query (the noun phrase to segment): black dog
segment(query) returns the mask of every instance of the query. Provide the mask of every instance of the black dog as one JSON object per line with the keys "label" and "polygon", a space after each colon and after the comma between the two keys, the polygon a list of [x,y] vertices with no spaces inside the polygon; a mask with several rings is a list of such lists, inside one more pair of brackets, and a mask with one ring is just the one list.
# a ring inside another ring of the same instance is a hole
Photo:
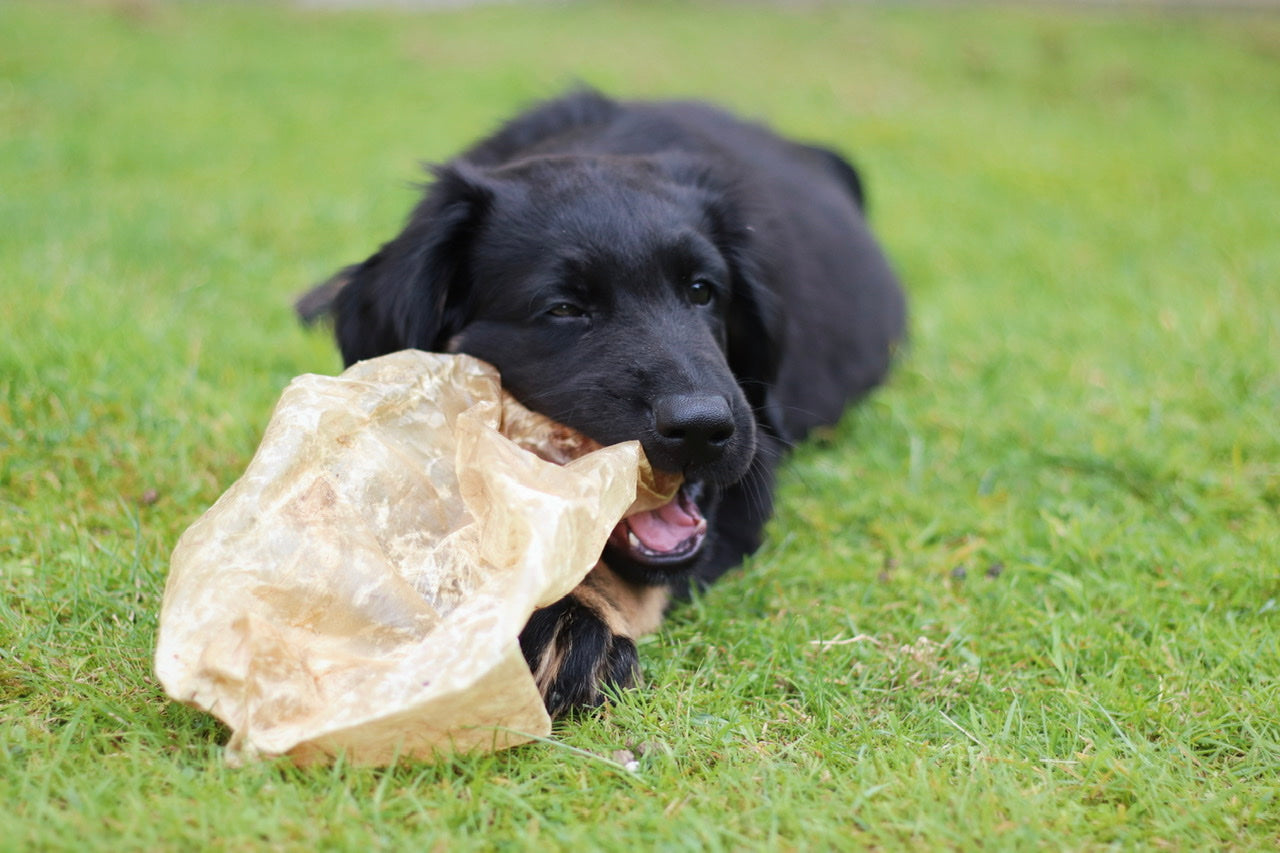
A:
{"label": "black dog", "polygon": [[638,666],[633,638],[657,627],[671,592],[712,581],[756,549],[771,508],[772,475],[785,447],[819,425],[836,422],[847,405],[884,379],[904,327],[904,301],[897,281],[864,222],[862,184],[851,165],[831,151],[786,140],[699,102],[619,103],[592,92],[578,92],[531,109],[435,173],[435,180],[402,232],[366,261],[343,271],[298,304],[305,318],[331,312],[346,363],[406,348],[467,353],[496,365],[507,388],[524,404],[605,444],[638,438],[654,467],[685,474],[685,486],[671,505],[621,522],[604,554],[604,561],[570,597],[534,614],[520,640],[551,713],[601,703],[603,685],[629,686]]}

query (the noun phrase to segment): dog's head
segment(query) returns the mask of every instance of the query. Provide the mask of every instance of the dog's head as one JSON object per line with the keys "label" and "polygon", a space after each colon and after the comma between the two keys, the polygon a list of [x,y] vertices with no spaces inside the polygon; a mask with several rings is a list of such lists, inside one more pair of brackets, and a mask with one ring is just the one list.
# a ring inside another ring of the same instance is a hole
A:
{"label": "dog's head", "polygon": [[532,158],[489,171],[461,162],[442,169],[401,233],[368,260],[339,274],[333,310],[338,340],[347,363],[405,348],[467,353],[495,365],[509,391],[524,404],[607,445],[638,438],[655,468],[684,473],[687,486],[671,505],[621,525],[611,544],[625,559],[663,572],[692,565],[702,544],[711,495],[745,477],[756,454],[758,428],[771,429],[769,390],[776,371],[779,330],[748,217],[728,186],[718,185],[692,163],[638,158],[561,156]]}

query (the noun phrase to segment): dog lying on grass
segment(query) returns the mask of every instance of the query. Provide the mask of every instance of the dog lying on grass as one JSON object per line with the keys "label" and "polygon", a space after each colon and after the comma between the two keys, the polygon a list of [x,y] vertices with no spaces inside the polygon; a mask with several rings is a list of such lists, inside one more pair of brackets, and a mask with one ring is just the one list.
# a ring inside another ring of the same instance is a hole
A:
{"label": "dog lying on grass", "polygon": [[331,314],[346,364],[406,348],[470,354],[497,366],[506,387],[523,404],[606,444],[638,439],[655,468],[684,474],[684,486],[670,504],[622,521],[609,540],[602,565],[565,599],[535,613],[521,635],[521,646],[552,716],[603,702],[603,688],[632,685],[638,664],[634,638],[657,628],[671,595],[714,580],[756,549],[771,511],[774,471],[786,448],[817,426],[834,423],[849,404],[883,381],[904,328],[904,299],[898,282],[864,221],[862,182],[853,167],[831,150],[789,141],[710,106],[693,102],[620,102],[583,90],[536,106],[442,167],[400,234],[363,262],[345,269],[298,302],[304,320]]}

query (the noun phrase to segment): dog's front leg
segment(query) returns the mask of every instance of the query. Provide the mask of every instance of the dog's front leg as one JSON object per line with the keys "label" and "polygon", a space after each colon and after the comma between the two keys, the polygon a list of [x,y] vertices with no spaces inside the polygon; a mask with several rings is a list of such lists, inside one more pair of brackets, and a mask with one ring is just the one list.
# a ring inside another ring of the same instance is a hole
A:
{"label": "dog's front leg", "polygon": [[520,636],[520,646],[551,716],[558,717],[576,709],[598,706],[605,700],[604,687],[625,688],[634,685],[638,676],[638,658],[634,639],[658,629],[670,597],[667,587],[642,585],[626,581],[601,563],[567,596],[549,607],[535,611]]}

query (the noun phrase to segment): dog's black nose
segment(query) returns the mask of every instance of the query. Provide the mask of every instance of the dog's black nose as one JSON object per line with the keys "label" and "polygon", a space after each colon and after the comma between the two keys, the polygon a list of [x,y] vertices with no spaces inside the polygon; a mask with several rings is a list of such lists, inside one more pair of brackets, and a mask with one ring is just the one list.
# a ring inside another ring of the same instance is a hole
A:
{"label": "dog's black nose", "polygon": [[721,456],[735,429],[732,413],[728,402],[724,397],[712,395],[672,395],[657,399],[653,406],[658,443],[666,459],[652,460],[660,467],[685,467],[713,462]]}

